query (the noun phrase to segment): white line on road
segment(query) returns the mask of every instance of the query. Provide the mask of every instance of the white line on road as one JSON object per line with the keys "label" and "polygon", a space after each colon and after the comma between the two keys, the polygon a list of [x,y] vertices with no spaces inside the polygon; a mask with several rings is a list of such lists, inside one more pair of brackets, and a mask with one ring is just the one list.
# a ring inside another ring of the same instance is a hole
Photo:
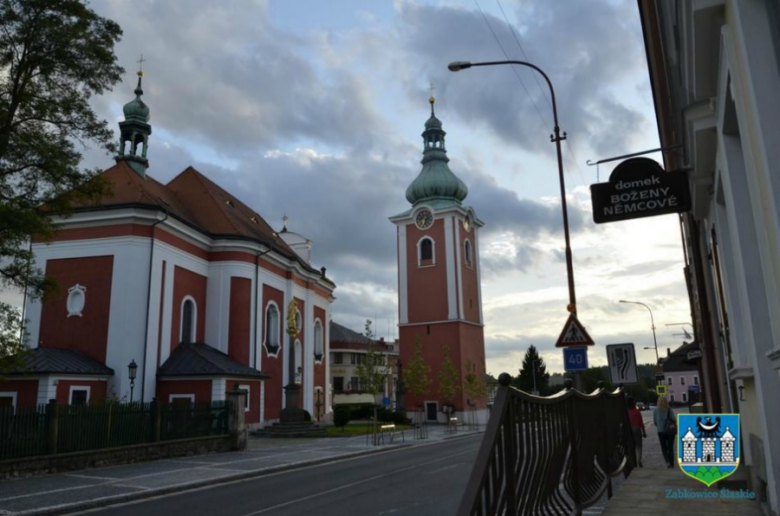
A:
{"label": "white line on road", "polygon": [[287,502],[257,511],[246,514],[242,516],[254,516],[294,504],[343,490],[352,487],[386,477],[395,475],[402,472],[411,470],[419,467],[428,465],[469,453],[473,453],[473,450],[470,449],[465,451],[423,463],[417,464],[389,472],[384,474],[371,477],[335,488]]}

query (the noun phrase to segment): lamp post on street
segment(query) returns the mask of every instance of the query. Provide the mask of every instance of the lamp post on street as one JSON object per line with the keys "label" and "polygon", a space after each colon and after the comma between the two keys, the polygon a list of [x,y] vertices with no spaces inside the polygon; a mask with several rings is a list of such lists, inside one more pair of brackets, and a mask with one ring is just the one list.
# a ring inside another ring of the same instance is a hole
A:
{"label": "lamp post on street", "polygon": [[134,386],[137,375],[137,370],[138,366],[133,359],[128,366],[128,371],[130,383],[130,403],[134,402],[133,401],[133,394]]}
{"label": "lamp post on street", "polygon": [[566,201],[561,142],[566,139],[566,133],[561,134],[559,126],[556,99],[552,84],[548,76],[537,66],[529,62],[512,60],[504,61],[480,62],[475,63],[458,61],[450,63],[447,68],[451,71],[455,72],[473,67],[500,65],[519,65],[531,68],[537,72],[545,79],[550,91],[554,122],[553,134],[550,138],[556,145],[561,198],[565,241],[565,253],[567,269],[569,300],[568,311],[576,316],[576,302],[572,255],[570,244],[570,239],[567,206]]}
{"label": "lamp post on street", "polygon": [[658,351],[657,344],[654,321],[652,311],[649,306],[643,303],[639,302],[632,301],[620,300],[619,303],[637,304],[645,307],[650,312],[651,322],[651,326],[653,334],[654,341],[654,345],[656,357],[656,364],[660,362]]}

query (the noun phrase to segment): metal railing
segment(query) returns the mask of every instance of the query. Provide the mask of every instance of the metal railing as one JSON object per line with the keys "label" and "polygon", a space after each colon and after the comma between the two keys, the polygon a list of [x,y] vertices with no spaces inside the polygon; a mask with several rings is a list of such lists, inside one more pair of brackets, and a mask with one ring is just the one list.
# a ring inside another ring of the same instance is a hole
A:
{"label": "metal railing", "polygon": [[533,396],[509,386],[510,376],[504,372],[499,379],[500,384],[488,426],[458,512],[458,516],[579,515],[582,510],[595,504],[606,492],[608,497],[612,496],[611,478],[622,473],[627,477],[636,463],[633,438],[622,388],[611,392],[601,388],[590,394],[584,394],[571,388],[571,381],[567,380],[567,389],[549,397]]}

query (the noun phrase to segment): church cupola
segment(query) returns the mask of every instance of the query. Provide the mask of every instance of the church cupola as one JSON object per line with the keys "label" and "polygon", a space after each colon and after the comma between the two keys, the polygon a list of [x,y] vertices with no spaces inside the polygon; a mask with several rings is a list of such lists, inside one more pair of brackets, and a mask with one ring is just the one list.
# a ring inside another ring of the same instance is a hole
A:
{"label": "church cupola", "polygon": [[442,128],[442,122],[435,116],[434,105],[436,100],[432,96],[429,100],[431,107],[431,115],[425,124],[425,130],[422,134],[424,142],[423,158],[421,162],[423,167],[419,175],[409,186],[406,191],[406,199],[414,205],[425,201],[435,207],[444,207],[450,205],[460,205],[467,195],[468,190],[465,184],[453,174],[448,165],[449,160],[446,154],[445,143],[445,132]]}
{"label": "church cupola", "polygon": [[138,83],[134,92],[137,97],[123,106],[125,121],[119,122],[120,132],[119,152],[115,158],[117,162],[124,161],[135,171],[144,178],[148,165],[147,153],[148,145],[148,139],[152,132],[151,127],[148,123],[150,116],[150,110],[141,97],[143,95],[142,84],[143,70],[137,71]]}

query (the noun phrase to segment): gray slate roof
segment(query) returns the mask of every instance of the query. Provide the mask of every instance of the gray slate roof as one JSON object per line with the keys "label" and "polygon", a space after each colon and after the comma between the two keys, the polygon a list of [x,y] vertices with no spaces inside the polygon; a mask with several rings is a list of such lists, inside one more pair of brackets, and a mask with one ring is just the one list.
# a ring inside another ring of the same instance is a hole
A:
{"label": "gray slate roof", "polygon": [[188,344],[180,343],[158,371],[157,377],[186,376],[225,376],[262,379],[270,377],[267,374],[239,363],[228,355],[206,344],[200,343]]}
{"label": "gray slate roof", "polygon": [[687,352],[699,349],[698,344],[694,342],[684,344],[672,352],[663,362],[663,369],[665,373],[670,372],[698,371],[698,360],[688,361],[687,356]]}
{"label": "gray slate roof", "polygon": [[363,335],[330,320],[330,342],[351,342],[365,344],[373,343],[376,341],[372,341]]}
{"label": "gray slate roof", "polygon": [[97,360],[75,349],[66,349],[44,348],[39,347],[30,350],[23,358],[21,364],[11,367],[10,375],[29,374],[69,374],[107,376],[113,375],[114,371]]}

